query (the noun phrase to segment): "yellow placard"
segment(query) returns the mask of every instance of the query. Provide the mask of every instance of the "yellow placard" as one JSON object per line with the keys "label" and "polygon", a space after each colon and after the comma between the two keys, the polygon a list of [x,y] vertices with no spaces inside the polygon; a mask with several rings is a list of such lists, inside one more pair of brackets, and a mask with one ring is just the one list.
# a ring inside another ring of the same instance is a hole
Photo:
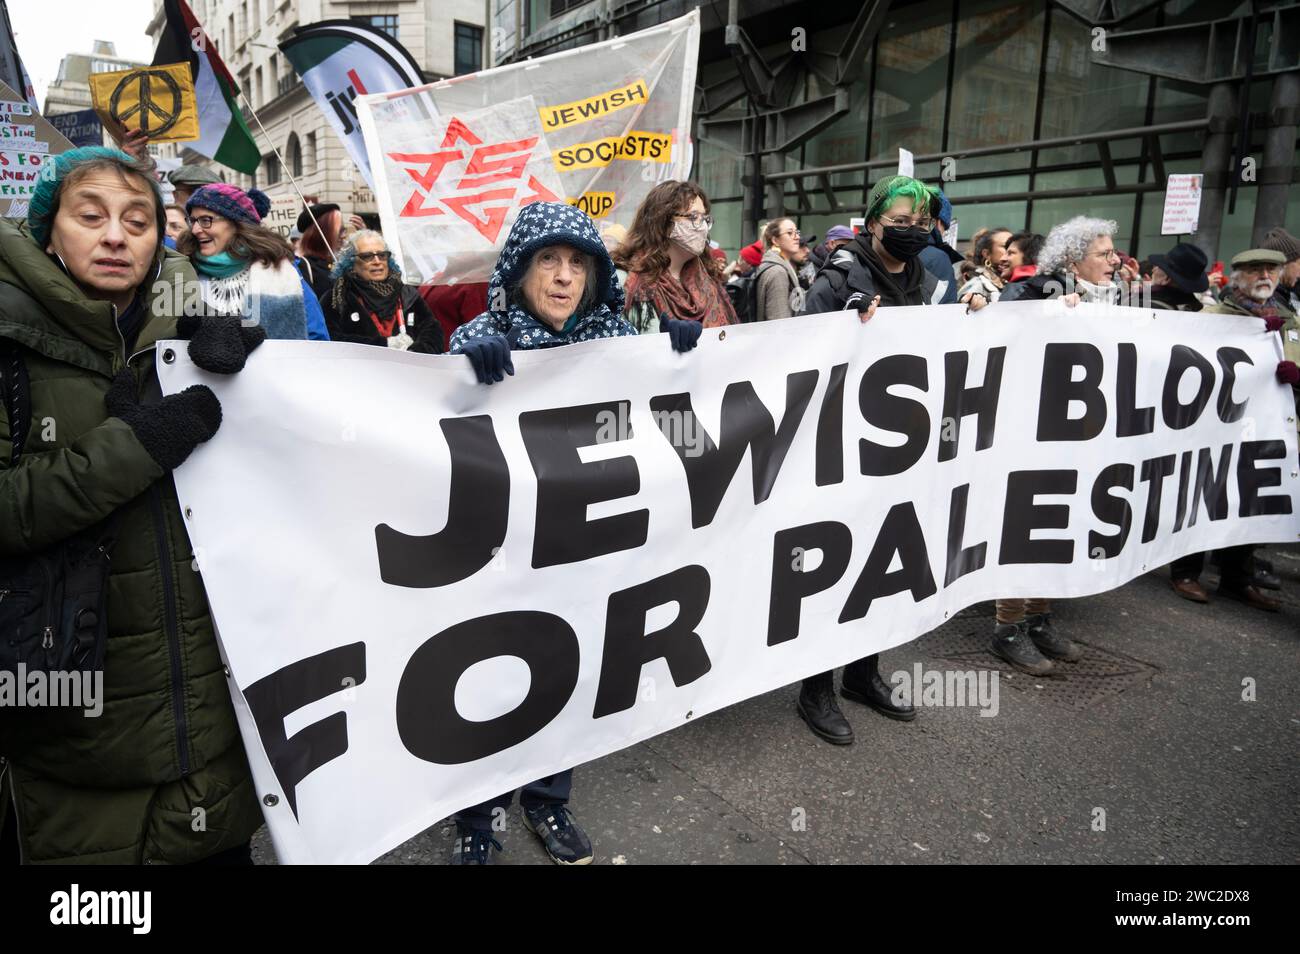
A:
{"label": "yellow placard", "polygon": [[579,197],[570,197],[566,199],[566,203],[577,207],[586,213],[591,219],[600,219],[609,214],[615,204],[616,196],[614,192],[587,192]]}
{"label": "yellow placard", "polygon": [[106,126],[145,131],[151,142],[172,142],[199,139],[200,129],[195,92],[188,63],[179,63],[103,73],[94,73],[89,77],[93,106]]}
{"label": "yellow placard", "polygon": [[603,93],[586,99],[560,105],[540,108],[539,113],[544,128],[549,132],[588,121],[636,104],[645,104],[648,100],[648,90],[644,80],[638,80],[628,86]]}
{"label": "yellow placard", "polygon": [[667,134],[638,131],[632,131],[623,136],[609,137],[564,147],[553,152],[553,163],[556,171],[563,172],[607,166],[615,159],[648,161],[667,163],[671,160],[672,137]]}

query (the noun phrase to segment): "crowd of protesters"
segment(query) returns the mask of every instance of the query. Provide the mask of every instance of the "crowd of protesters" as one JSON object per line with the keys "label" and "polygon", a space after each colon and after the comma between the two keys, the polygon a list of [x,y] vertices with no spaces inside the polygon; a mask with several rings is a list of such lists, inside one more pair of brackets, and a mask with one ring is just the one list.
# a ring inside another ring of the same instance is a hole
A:
{"label": "crowd of protesters", "polygon": [[[170,473],[221,426],[220,402],[203,384],[160,398],[151,355],[156,340],[187,339],[194,364],[215,374],[236,374],[266,337],[368,344],[467,361],[485,387],[514,373],[511,353],[636,334],[665,334],[665,347],[689,353],[705,328],[846,310],[856,311],[866,330],[877,308],[963,302],[970,313],[1012,301],[1119,302],[1138,292],[1155,308],[1223,313],[1256,320],[1288,341],[1276,377],[1297,388],[1296,306],[1300,297],[1300,243],[1282,229],[1232,258],[1222,286],[1210,280],[1204,254],[1183,243],[1140,264],[1114,248],[1115,222],[1079,215],[1040,235],[995,225],[976,233],[965,256],[946,241],[953,210],[944,194],[911,177],[887,175],[871,188],[861,229],[836,224],[819,244],[790,217],[774,218],[732,263],[708,238],[713,223],[708,196],[694,182],[664,182],[652,189],[612,255],[585,213],[568,204],[537,202],[520,210],[482,295],[447,299],[406,284],[382,234],[330,204],[305,208],[296,226],[297,248],[262,224],[270,200],[187,166],[170,175],[175,200],[167,205],[149,165],[117,150],[93,146],[58,155],[36,189],[26,223],[0,221],[0,359],[26,392],[0,415],[0,559],[28,559],[94,527],[112,527],[106,630],[110,653],[103,715],[90,721],[59,710],[25,710],[0,721],[0,859],[33,862],[249,863],[249,841],[261,821],[202,587],[189,565],[189,546]],[[990,649],[1017,669],[1040,675],[1083,656],[1082,648],[1054,627],[1047,600],[998,599]],[[584,864],[593,858],[590,839],[568,810],[572,770],[526,785],[519,794],[524,816],[556,864]],[[1218,594],[1276,612],[1278,578],[1250,547],[1232,547],[1214,556],[1222,570]],[[795,708],[814,734],[836,745],[855,740],[829,672],[805,679]],[[839,695],[896,720],[915,720],[916,710],[894,700],[873,655],[845,666]],[[512,792],[457,813],[454,863],[485,863],[500,846],[491,823]],[[1171,582],[1179,596],[1206,603],[1199,578],[1209,554],[1177,560]],[[161,291],[174,279],[199,288],[201,307],[180,309]],[[58,411],[57,434],[27,427]],[[190,827],[195,806],[206,810],[205,838]]]}

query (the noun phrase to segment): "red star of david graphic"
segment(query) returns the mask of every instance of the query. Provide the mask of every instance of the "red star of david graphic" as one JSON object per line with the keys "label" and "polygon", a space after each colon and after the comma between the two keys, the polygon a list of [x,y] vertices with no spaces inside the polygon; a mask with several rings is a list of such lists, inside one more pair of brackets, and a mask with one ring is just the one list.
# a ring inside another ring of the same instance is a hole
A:
{"label": "red star of david graphic", "polygon": [[[557,197],[530,174],[525,187],[530,191],[518,202],[514,201],[538,137],[533,137],[487,145],[460,119],[453,117],[443,138],[440,151],[429,153],[390,153],[389,158],[410,167],[406,171],[420,188],[413,191],[398,217],[443,215],[447,209],[471,225],[494,245],[510,209],[537,201],[558,201]],[[464,159],[464,149],[451,148],[461,141],[473,147],[461,177],[454,187],[454,194],[436,197],[431,193],[447,166]],[[486,187],[493,183],[516,183],[509,186]]]}

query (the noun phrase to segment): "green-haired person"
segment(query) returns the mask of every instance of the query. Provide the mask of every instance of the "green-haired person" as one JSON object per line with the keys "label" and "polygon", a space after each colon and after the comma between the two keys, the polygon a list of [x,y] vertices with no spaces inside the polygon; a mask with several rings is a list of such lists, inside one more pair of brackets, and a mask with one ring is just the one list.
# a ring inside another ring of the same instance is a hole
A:
{"label": "green-haired person", "polygon": [[[881,179],[870,191],[865,227],[852,242],[837,250],[818,274],[806,297],[803,314],[817,314],[855,308],[863,313],[874,300],[884,307],[935,303],[940,279],[926,269],[918,256],[930,243],[936,212],[941,203],[937,192],[919,180],[895,174]],[[983,302],[970,302],[973,308],[982,307]]]}
{"label": "green-haired person", "polygon": [[[870,192],[865,227],[850,243],[836,250],[818,274],[807,295],[802,314],[813,314],[856,308],[865,321],[877,306],[923,305],[935,302],[939,280],[923,266],[918,256],[929,243],[940,201],[936,192],[918,180],[904,176],[888,176],[876,184]],[[816,736],[833,744],[849,745],[854,739],[852,727],[839,709],[831,671],[804,680],[796,710]],[[891,688],[879,674],[877,653],[849,664],[843,672],[841,694],[848,699],[870,706],[885,716],[906,722],[916,718],[914,707],[893,700]],[[972,308],[982,307],[983,302],[972,302]]]}

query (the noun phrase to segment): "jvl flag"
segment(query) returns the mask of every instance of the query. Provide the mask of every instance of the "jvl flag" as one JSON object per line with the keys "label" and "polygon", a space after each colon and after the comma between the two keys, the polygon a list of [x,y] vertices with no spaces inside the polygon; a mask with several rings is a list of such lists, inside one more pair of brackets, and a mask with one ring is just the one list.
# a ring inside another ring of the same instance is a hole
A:
{"label": "jvl flag", "polygon": [[381,29],[349,20],[329,20],[295,28],[293,35],[280,43],[279,47],[301,78],[305,87],[326,116],[368,184],[374,189],[374,182],[360,129],[354,102],[358,95],[396,91],[419,85],[423,80],[419,66],[409,52]]}
{"label": "jvl flag", "polygon": [[236,103],[240,91],[219,55],[216,47],[184,0],[163,0],[165,24],[153,62],[155,66],[174,63],[188,63],[198,106],[199,138],[189,148],[231,168],[250,175],[256,174],[261,158],[261,153]]}
{"label": "jvl flag", "polygon": [[143,130],[152,142],[171,142],[195,140],[199,138],[200,125],[194,89],[188,62],[93,74],[89,78],[94,108],[106,125],[119,125],[129,130]]}
{"label": "jvl flag", "polygon": [[699,14],[698,9],[678,19],[609,41],[398,92],[359,96],[356,100],[386,239],[411,281],[447,283],[486,281],[520,208],[534,201],[566,201],[589,213],[609,248],[619,243],[645,195],[660,181],[687,178],[691,161],[689,136],[699,39]]}

